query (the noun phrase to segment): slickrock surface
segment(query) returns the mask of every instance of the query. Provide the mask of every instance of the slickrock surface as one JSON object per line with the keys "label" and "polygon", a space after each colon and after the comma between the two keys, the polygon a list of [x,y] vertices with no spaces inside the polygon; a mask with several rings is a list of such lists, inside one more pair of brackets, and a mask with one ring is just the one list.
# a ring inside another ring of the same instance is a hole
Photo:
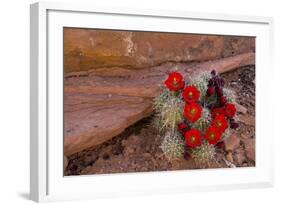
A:
{"label": "slickrock surface", "polygon": [[176,63],[183,62],[204,61],[217,59],[250,52],[255,52],[255,38],[251,37],[242,37],[215,35],[204,35],[171,33],[147,32],[114,31],[106,30],[82,29],[72,28],[64,28],[64,66],[65,72],[84,71],[95,69],[104,68],[111,71],[113,67],[119,67],[133,70],[157,66],[166,62],[172,62]]}

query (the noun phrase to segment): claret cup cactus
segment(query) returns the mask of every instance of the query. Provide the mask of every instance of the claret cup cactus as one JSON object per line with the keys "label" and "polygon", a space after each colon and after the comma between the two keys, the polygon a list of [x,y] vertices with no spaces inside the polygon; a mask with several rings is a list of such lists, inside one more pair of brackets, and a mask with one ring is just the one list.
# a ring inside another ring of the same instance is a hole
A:
{"label": "claret cup cactus", "polygon": [[191,156],[195,161],[206,166],[213,160],[215,160],[216,151],[220,146],[225,138],[230,135],[231,129],[237,129],[239,126],[235,119],[236,112],[235,101],[235,93],[230,89],[224,87],[225,83],[223,79],[214,71],[202,74],[192,78],[189,82],[185,81],[181,73],[177,71],[172,71],[168,76],[161,88],[161,93],[154,99],[154,108],[156,113],[155,124],[163,138],[161,147],[166,157],[170,160],[183,157],[187,155]]}

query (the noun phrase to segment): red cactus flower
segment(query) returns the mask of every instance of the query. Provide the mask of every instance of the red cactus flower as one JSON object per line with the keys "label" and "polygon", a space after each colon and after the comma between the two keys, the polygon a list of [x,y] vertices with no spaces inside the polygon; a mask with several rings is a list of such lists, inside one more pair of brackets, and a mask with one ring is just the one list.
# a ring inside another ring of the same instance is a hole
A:
{"label": "red cactus flower", "polygon": [[225,115],[230,118],[234,117],[234,116],[236,113],[236,109],[235,105],[231,103],[227,103],[225,106]]}
{"label": "red cactus flower", "polygon": [[200,97],[200,91],[194,86],[187,86],[184,90],[182,94],[183,97],[186,102],[189,103],[198,101]]}
{"label": "red cactus flower", "polygon": [[219,115],[224,115],[224,110],[225,112],[224,108],[214,108],[211,113],[213,119],[214,119]]}
{"label": "red cactus flower", "polygon": [[215,144],[220,140],[222,136],[222,132],[218,129],[215,127],[209,127],[206,132],[206,133],[205,137],[207,141],[211,144]]}
{"label": "red cactus flower", "polygon": [[213,126],[219,130],[223,133],[228,127],[228,123],[224,115],[220,115],[216,116],[215,120],[214,118]]}
{"label": "red cactus flower", "polygon": [[201,132],[199,130],[193,129],[191,129],[185,133],[185,137],[186,145],[192,148],[194,148],[201,145],[202,143],[202,139]]}
{"label": "red cactus flower", "polygon": [[198,104],[193,102],[191,103],[186,105],[184,109],[184,113],[186,118],[191,122],[193,123],[197,121],[201,116],[202,111],[202,107]]}
{"label": "red cactus flower", "polygon": [[171,72],[168,77],[164,83],[167,88],[172,91],[176,91],[175,92],[180,90],[184,88],[184,84],[185,84],[183,80],[183,76],[178,72],[174,71],[175,72]]}

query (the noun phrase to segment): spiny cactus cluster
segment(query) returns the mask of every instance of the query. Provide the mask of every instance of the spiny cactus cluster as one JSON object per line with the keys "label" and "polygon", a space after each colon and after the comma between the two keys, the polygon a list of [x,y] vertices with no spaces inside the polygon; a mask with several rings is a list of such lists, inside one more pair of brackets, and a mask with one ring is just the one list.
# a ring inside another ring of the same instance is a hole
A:
{"label": "spiny cactus cluster", "polygon": [[234,91],[228,88],[223,88],[223,92],[226,97],[228,102],[235,103],[236,101],[236,95]]}
{"label": "spiny cactus cluster", "polygon": [[161,148],[166,157],[170,160],[184,156],[189,155],[199,164],[204,164],[208,165],[215,158],[217,145],[230,135],[230,129],[234,129],[239,128],[235,118],[236,111],[235,104],[235,93],[231,90],[224,87],[224,81],[214,70],[210,73],[203,73],[193,78],[188,82],[184,80],[182,75],[176,71],[172,71],[161,88],[161,94],[154,99],[154,107],[156,114],[154,125],[158,128],[159,132],[163,137]]}
{"label": "spiny cactus cluster", "polygon": [[[201,93],[206,93],[208,88],[208,79],[212,78],[211,77],[211,74],[207,72],[205,72],[201,73],[202,74],[196,76],[191,79],[190,84],[196,86],[200,92]],[[204,100],[206,96],[204,95],[200,95],[200,101],[204,101]]]}
{"label": "spiny cactus cluster", "polygon": [[209,110],[205,108],[202,109],[202,114],[201,118],[197,120],[197,121],[192,124],[192,128],[194,128],[200,130],[205,131],[209,125],[211,121],[211,114]]}
{"label": "spiny cactus cluster", "polygon": [[176,95],[176,94],[171,92],[166,88],[162,87],[162,91],[160,95],[154,99],[154,109],[156,113],[156,122],[154,123],[158,129],[162,131],[162,130],[166,129],[167,130],[172,130],[173,133],[176,128],[177,128],[178,123],[182,121],[184,117],[182,111],[184,104],[183,100]]}
{"label": "spiny cactus cluster", "polygon": [[216,149],[216,148],[214,145],[210,144],[205,141],[201,144],[201,146],[195,148],[190,151],[190,154],[191,156],[195,161],[199,167],[209,166],[210,163],[215,161]]}
{"label": "spiny cactus cluster", "polygon": [[183,137],[177,132],[176,133],[166,132],[160,147],[167,158],[170,160],[182,157],[184,153],[185,149],[185,145]]}

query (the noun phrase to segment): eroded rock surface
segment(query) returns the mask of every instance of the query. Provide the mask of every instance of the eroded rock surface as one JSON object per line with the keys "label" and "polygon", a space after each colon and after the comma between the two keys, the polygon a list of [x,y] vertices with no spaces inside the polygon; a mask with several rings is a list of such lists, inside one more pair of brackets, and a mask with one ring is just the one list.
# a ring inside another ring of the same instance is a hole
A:
{"label": "eroded rock surface", "polygon": [[240,140],[236,135],[232,135],[226,139],[225,142],[225,150],[228,151],[233,151],[239,147],[240,145]]}
{"label": "eroded rock surface", "polygon": [[249,52],[255,52],[255,38],[251,37],[240,37],[216,35],[176,34],[169,33],[116,31],[87,29],[65,28],[64,31],[64,69],[66,73],[77,71],[87,71],[92,69],[105,68],[110,71],[114,67],[118,67],[135,70],[155,66],[167,62],[181,62],[204,61],[222,58]]}

